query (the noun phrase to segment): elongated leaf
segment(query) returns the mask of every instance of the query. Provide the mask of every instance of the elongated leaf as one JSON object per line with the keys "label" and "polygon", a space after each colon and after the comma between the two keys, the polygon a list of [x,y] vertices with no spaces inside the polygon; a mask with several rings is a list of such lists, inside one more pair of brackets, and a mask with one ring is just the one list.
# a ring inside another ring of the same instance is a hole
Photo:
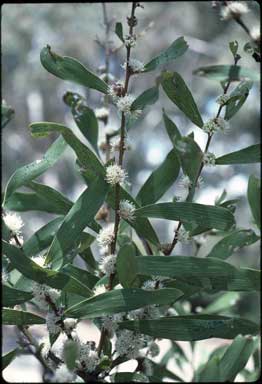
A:
{"label": "elongated leaf", "polygon": [[82,133],[89,142],[93,147],[98,154],[97,142],[98,138],[98,122],[94,112],[92,109],[85,105],[79,104],[81,105],[74,105],[72,108],[72,114],[75,121],[78,127]]}
{"label": "elongated leaf", "polygon": [[102,178],[97,178],[91,185],[91,186],[84,191],[78,199],[65,217],[61,226],[57,232],[55,237],[48,252],[47,258],[47,262],[51,262],[54,269],[58,269],[63,265],[66,254],[75,246],[75,242],[79,239],[82,231],[93,219],[93,218],[103,203],[107,194],[109,186]]}
{"label": "elongated leaf", "polygon": [[119,281],[124,288],[138,287],[139,281],[137,274],[136,264],[135,255],[136,257],[136,252],[135,248],[133,244],[129,244],[122,246],[118,254],[117,259],[117,274]]}
{"label": "elongated leaf", "polygon": [[252,214],[254,218],[255,222],[259,229],[260,227],[261,229],[261,185],[260,180],[253,175],[252,174],[249,178],[247,195]]}
{"label": "elongated leaf", "polygon": [[256,335],[258,332],[258,325],[248,320],[215,315],[186,315],[184,316],[180,316],[163,318],[156,320],[125,321],[120,323],[119,327],[123,329],[124,328],[150,335],[157,338],[164,338],[182,341],[189,341],[206,339],[215,337],[218,338],[233,339],[239,334],[249,334]]}
{"label": "elongated leaf", "polygon": [[20,187],[24,185],[28,182],[36,178],[42,174],[56,163],[59,158],[63,153],[65,149],[67,144],[63,138],[58,138],[50,147],[42,159],[43,160],[38,160],[30,164],[16,170],[9,180],[5,190],[4,205],[5,205],[12,194]]}
{"label": "elongated leaf", "polygon": [[167,257],[157,256],[141,256],[136,258],[137,264],[137,273],[144,275],[154,275],[165,276],[179,279],[183,279],[189,282],[193,281],[195,285],[199,285],[208,290],[250,291],[260,290],[260,271],[247,268],[237,268],[222,260],[211,258],[200,258],[185,256],[171,256]]}
{"label": "elongated leaf", "polygon": [[3,244],[3,252],[11,262],[12,266],[18,270],[23,275],[29,279],[37,282],[41,284],[45,284],[51,287],[69,292],[75,293],[84,297],[89,297],[92,293],[89,288],[76,280],[73,276],[47,269],[41,267],[32,260],[24,255],[21,249],[10,244],[4,241]]}
{"label": "elongated leaf", "polygon": [[256,144],[246,148],[224,155],[216,159],[216,165],[235,164],[242,164],[259,163],[261,160],[261,155],[260,144]]}
{"label": "elongated leaf", "polygon": [[3,370],[13,361],[16,356],[17,352],[17,348],[16,348],[11,351],[7,353],[3,356],[2,357],[2,370]]}
{"label": "elongated leaf", "polygon": [[60,226],[64,218],[62,216],[51,221],[47,224],[34,233],[23,245],[23,248],[22,246],[24,252],[27,257],[33,256],[37,254],[49,246],[52,241],[54,236],[56,232]]}
{"label": "elongated leaf", "polygon": [[236,292],[228,292],[224,294],[223,294],[217,299],[212,302],[203,310],[202,309],[201,314],[209,314],[220,313],[225,310],[232,307],[237,302],[239,298],[239,294]]}
{"label": "elongated leaf", "polygon": [[170,139],[173,144],[173,146],[176,140],[181,138],[181,135],[175,123],[169,118],[165,112],[164,108],[163,111],[163,118],[166,130]]}
{"label": "elongated leaf", "polygon": [[155,69],[161,65],[166,64],[171,61],[179,57],[185,53],[188,48],[188,44],[187,43],[184,39],[184,37],[181,37],[177,39],[169,46],[169,48],[153,59],[145,65],[145,67],[144,71],[146,72],[151,71]]}
{"label": "elongated leaf", "polygon": [[230,94],[230,99],[226,106],[225,119],[228,120],[232,118],[239,110],[242,107],[246,100],[252,87],[253,83],[250,81],[244,81],[237,85],[237,86]]}
{"label": "elongated leaf", "polygon": [[154,170],[141,188],[136,198],[137,201],[142,205],[152,204],[159,200],[163,195],[173,184],[177,178],[179,173],[180,167],[178,158],[175,150],[173,148],[169,153],[163,163],[155,170]]}
{"label": "elongated leaf", "polygon": [[92,289],[99,279],[98,277],[94,275],[87,271],[72,265],[73,264],[68,264],[64,266],[61,271],[62,272],[69,275],[69,276],[73,276],[76,280],[80,282],[89,288]]}
{"label": "elongated leaf", "polygon": [[147,105],[151,105],[155,103],[158,99],[159,95],[159,91],[158,86],[155,86],[145,91],[139,96],[135,99],[131,106],[131,110],[143,110]]}
{"label": "elongated leaf", "polygon": [[198,204],[196,203],[183,202],[179,203],[163,203],[148,205],[144,207],[140,208],[135,211],[135,215],[138,217],[150,217],[161,218],[165,219],[199,224],[204,224],[211,228],[215,228],[223,230],[229,229],[234,223],[234,217],[230,211],[225,208],[207,205]]}
{"label": "elongated leaf", "polygon": [[34,324],[45,324],[46,322],[45,318],[40,317],[32,313],[11,309],[4,308],[2,311],[2,323],[6,325],[18,325],[20,326]]}
{"label": "elongated leaf", "polygon": [[231,256],[233,253],[241,247],[250,245],[256,242],[260,238],[251,230],[237,230],[227,235],[221,240],[217,243],[215,245],[211,250],[207,256],[208,257],[218,258],[224,260]]}
{"label": "elongated leaf", "polygon": [[[168,369],[162,364],[158,364],[150,360],[150,362],[153,368],[153,375],[149,378],[151,379],[150,381],[155,383],[158,382],[162,382],[162,381],[164,377],[173,380],[171,381],[175,380],[177,382],[183,382],[183,380],[177,375],[172,372]],[[145,359],[148,360],[149,362],[149,359]]]}
{"label": "elongated leaf", "polygon": [[45,122],[40,122],[38,123],[34,123],[30,125],[31,133],[33,137],[44,137],[48,135],[53,132],[58,132],[62,134],[65,140],[72,148],[75,152],[79,161],[82,165],[82,166],[91,171],[93,175],[102,174],[104,175],[104,169],[102,165],[99,160],[93,152],[86,146],[74,135],[70,129],[61,124]]}
{"label": "elongated leaf", "polygon": [[40,57],[41,63],[46,70],[56,76],[64,80],[71,81],[92,89],[95,89],[103,93],[107,93],[108,87],[106,83],[97,76],[84,67],[80,62],[73,58],[66,56],[62,57],[51,51],[51,47],[48,45],[41,50]]}
{"label": "elongated leaf", "polygon": [[175,289],[162,289],[154,291],[148,291],[141,289],[128,288],[124,289],[117,289],[96,296],[82,302],[66,310],[64,315],[80,318],[93,318],[119,312],[124,312],[143,307],[149,304],[166,304],[175,302],[178,298],[182,296],[182,292]]}
{"label": "elongated leaf", "polygon": [[203,122],[197,106],[190,91],[181,76],[176,72],[169,72],[167,71],[162,73],[161,80],[161,84],[166,94],[170,99],[191,121],[199,127],[203,127]]}
{"label": "elongated leaf", "polygon": [[123,27],[121,22],[117,22],[115,26],[115,32],[116,34],[122,42],[124,42],[123,33]]}
{"label": "elongated leaf", "polygon": [[259,72],[257,72],[252,69],[241,67],[237,65],[210,65],[212,66],[201,67],[194,71],[193,70],[193,74],[204,77],[207,77],[208,79],[215,80],[220,82],[229,80],[234,81],[246,80],[257,81],[260,79]]}
{"label": "elongated leaf", "polygon": [[15,305],[23,303],[32,299],[33,296],[30,293],[22,291],[3,285],[2,288],[2,300],[3,306],[9,307],[13,307]]}
{"label": "elongated leaf", "polygon": [[213,382],[211,381],[221,382],[220,370],[219,363],[219,359],[217,356],[213,356],[208,362],[208,363],[203,366],[200,367],[199,372],[196,372],[195,377],[195,381],[198,382]]}
{"label": "elongated leaf", "polygon": [[76,362],[77,357],[78,359],[79,353],[79,346],[77,342],[73,340],[67,340],[64,344],[63,350],[63,354],[64,360],[66,365],[69,370],[73,370],[75,368]]}

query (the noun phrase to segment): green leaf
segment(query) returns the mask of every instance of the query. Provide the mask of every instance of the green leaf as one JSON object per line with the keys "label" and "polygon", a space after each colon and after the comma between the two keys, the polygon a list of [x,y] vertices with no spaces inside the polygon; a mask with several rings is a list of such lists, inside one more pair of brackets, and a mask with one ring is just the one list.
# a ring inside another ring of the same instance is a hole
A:
{"label": "green leaf", "polygon": [[68,340],[64,343],[63,350],[63,357],[66,365],[69,370],[73,370],[75,368],[76,364],[76,360],[78,359],[79,353],[79,346],[77,342],[73,340]]}
{"label": "green leaf", "polygon": [[67,309],[64,315],[80,318],[94,318],[120,312],[127,312],[131,310],[143,307],[149,304],[169,304],[175,302],[178,298],[182,296],[182,292],[175,289],[162,289],[154,291],[148,291],[141,289],[128,288],[124,289],[117,289],[95,296]]}
{"label": "green leaf", "polygon": [[220,313],[225,310],[231,308],[238,300],[240,296],[237,292],[228,292],[224,294],[223,294],[218,298],[209,304],[205,309],[201,311],[201,314],[209,314]]}
{"label": "green leaf", "polygon": [[24,255],[21,249],[8,243],[3,240],[3,252],[11,262],[12,266],[17,269],[20,273],[29,279],[37,282],[41,284],[45,284],[51,287],[69,292],[75,293],[84,297],[89,297],[92,293],[89,288],[76,280],[73,276],[69,276],[61,272],[57,272],[53,270],[47,269],[41,267],[32,260]]}
{"label": "green leaf", "polygon": [[209,290],[247,291],[251,291],[260,290],[260,271],[247,268],[237,268],[226,262],[218,259],[210,258],[199,258],[187,256],[171,256],[167,257],[159,256],[141,256],[136,257],[137,267],[137,273],[143,275],[155,275],[164,276],[185,280],[185,282],[194,282],[194,284]]}
{"label": "green leaf", "polygon": [[228,234],[222,239],[217,243],[215,245],[208,254],[207,257],[218,258],[224,260],[231,256],[233,253],[241,247],[250,245],[256,242],[260,238],[251,230],[238,230]]}
{"label": "green leaf", "polygon": [[142,206],[145,205],[154,203],[160,199],[164,194],[173,184],[177,178],[179,173],[180,167],[177,155],[176,150],[172,149],[169,153],[162,164],[155,170],[154,170],[141,188],[136,198],[136,199]]}
{"label": "green leaf", "polygon": [[122,246],[118,254],[116,266],[117,266],[117,274],[119,281],[124,288],[138,287],[139,285],[139,280],[137,275],[136,266],[136,259],[135,261],[136,251],[135,246],[132,244],[129,244]]}
{"label": "green leaf", "polygon": [[183,380],[178,376],[169,370],[162,364],[158,364],[148,359],[144,359],[148,361],[149,361],[153,368],[153,375],[149,378],[151,379],[150,382],[154,382],[154,383],[163,381],[163,378],[171,379],[172,381],[174,380],[179,382],[183,382]]}
{"label": "green leaf", "polygon": [[174,146],[176,139],[181,139],[181,135],[176,125],[166,114],[164,108],[163,111],[163,117],[166,130],[170,139]]}
{"label": "green leaf", "polygon": [[192,72],[193,74],[204,77],[206,77],[211,80],[215,80],[220,82],[223,81],[237,81],[244,80],[259,81],[260,77],[259,72],[254,71],[253,69],[247,68],[242,67],[237,65],[210,65],[212,66],[201,67]]}
{"label": "green leaf", "polygon": [[51,262],[54,269],[59,269],[64,263],[66,254],[73,249],[81,234],[84,229],[93,219],[95,215],[103,203],[107,194],[109,186],[103,178],[97,178],[80,196],[74,204],[73,206],[65,217],[63,222],[52,242],[47,257],[47,263]]}
{"label": "green leaf", "polygon": [[229,47],[231,52],[232,52],[233,57],[234,59],[236,55],[238,50],[238,43],[236,40],[234,41],[229,42]]}
{"label": "green leaf", "polygon": [[216,164],[218,165],[233,164],[242,164],[259,163],[261,160],[261,155],[260,144],[255,144],[235,152],[229,153],[220,157],[216,159]]}
{"label": "green leaf", "polygon": [[230,211],[225,208],[208,205],[197,204],[197,203],[182,202],[180,203],[161,203],[149,205],[138,209],[134,212],[137,217],[149,217],[160,218],[170,220],[179,221],[199,224],[203,224],[208,227],[213,228],[224,230],[231,228],[234,223],[234,217]]}
{"label": "green leaf", "polygon": [[52,241],[54,236],[56,232],[60,226],[64,218],[63,217],[59,217],[49,222],[49,223],[42,227],[37,231],[24,243],[22,248],[26,256],[29,257],[34,256],[40,252],[48,247]]}
{"label": "green leaf", "polygon": [[98,122],[94,112],[92,109],[85,105],[80,104],[78,105],[79,104],[72,106],[72,114],[75,122],[82,133],[98,154],[97,139],[98,141]]}
{"label": "green leaf", "polygon": [[16,325],[21,326],[25,325],[38,324],[45,324],[46,322],[45,318],[40,317],[32,313],[17,310],[4,308],[3,310],[2,308],[2,323],[5,325]]}
{"label": "green leaf", "polygon": [[144,73],[145,72],[146,72],[154,70],[161,65],[164,65],[177,58],[184,54],[188,48],[188,44],[187,43],[184,39],[184,37],[181,37],[177,39],[169,46],[169,48],[154,58],[149,62],[145,65]]}
{"label": "green leaf", "polygon": [[93,89],[95,89],[105,94],[107,93],[108,87],[106,83],[82,65],[80,62],[73,58],[66,56],[62,57],[51,51],[51,47],[47,45],[47,46],[42,49],[40,55],[40,59],[41,63],[46,70],[56,76],[64,80],[67,80],[84,86]]}
{"label": "green leaf", "polygon": [[11,351],[7,353],[3,356],[2,357],[2,370],[3,370],[13,361],[17,354],[17,348],[16,348]]}
{"label": "green leaf", "polygon": [[167,71],[162,73],[161,80],[161,84],[166,94],[173,103],[195,124],[200,128],[203,126],[203,122],[197,106],[191,93],[189,89],[184,81],[180,75],[176,72],[169,72]]}
{"label": "green leaf", "polygon": [[33,297],[31,293],[26,292],[15,289],[5,285],[3,285],[2,288],[2,305],[6,307],[12,307],[15,305],[23,303],[32,299]]}
{"label": "green leaf", "polygon": [[174,145],[178,155],[182,169],[183,169],[184,174],[188,176],[193,183],[194,183],[199,171],[203,156],[203,154],[200,148],[193,138],[188,136],[186,137],[176,138]]}
{"label": "green leaf", "polygon": [[123,27],[121,22],[117,22],[115,26],[115,32],[116,34],[123,43],[124,43],[123,31]]}
{"label": "green leaf", "polygon": [[151,105],[157,102],[159,95],[159,91],[158,86],[155,86],[145,91],[134,100],[131,106],[131,110],[143,110],[147,105]]}
{"label": "green leaf", "polygon": [[2,129],[6,127],[6,126],[13,117],[15,113],[14,109],[10,106],[5,103],[6,102],[2,100],[1,107],[1,127]]}
{"label": "green leaf", "polygon": [[212,315],[187,315],[181,316],[163,318],[156,320],[147,320],[125,321],[120,323],[119,326],[122,329],[129,329],[134,331],[152,336],[156,338],[164,338],[173,340],[186,341],[201,340],[215,337],[218,338],[233,339],[239,334],[250,334],[254,335],[258,333],[258,325],[248,320],[237,318],[232,318],[224,316]]}
{"label": "green leaf", "polygon": [[48,122],[41,122],[37,123],[33,123],[29,126],[31,130],[31,135],[34,137],[44,137],[48,136],[51,132],[58,132],[63,135],[65,140],[72,148],[75,152],[78,159],[83,167],[89,170],[94,175],[100,174],[104,175],[105,171],[103,166],[99,160],[94,153],[77,138],[70,129],[61,124]]}
{"label": "green leaf", "polygon": [[92,289],[99,279],[98,277],[94,275],[87,271],[77,267],[71,264],[66,264],[61,270],[61,272],[73,277],[78,281],[89,288]]}
{"label": "green leaf", "polygon": [[248,200],[252,214],[256,224],[259,229],[261,228],[261,185],[260,180],[253,175],[252,174],[249,178],[247,194]]}
{"label": "green leaf", "polygon": [[220,370],[219,363],[219,359],[217,356],[213,356],[208,362],[208,363],[203,366],[201,366],[198,370],[195,375],[194,381],[199,382],[213,382],[213,381],[217,382],[221,382]]}
{"label": "green leaf", "polygon": [[110,376],[111,380],[114,380],[111,382],[118,383],[122,383],[139,382],[143,382],[145,378],[145,375],[137,372],[118,372],[111,375]]}
{"label": "green leaf", "polygon": [[243,105],[245,102],[248,96],[253,84],[253,82],[249,81],[244,81],[240,83],[239,83],[235,89],[230,93],[230,98],[226,106],[225,119],[228,120],[232,118],[239,110]]}
{"label": "green leaf", "polygon": [[48,169],[54,165],[63,153],[67,145],[63,138],[58,138],[50,147],[45,154],[41,160],[37,160],[32,163],[22,167],[15,171],[9,180],[5,190],[4,205],[5,205],[12,194],[20,187],[24,185],[28,182],[36,178],[42,174]]}

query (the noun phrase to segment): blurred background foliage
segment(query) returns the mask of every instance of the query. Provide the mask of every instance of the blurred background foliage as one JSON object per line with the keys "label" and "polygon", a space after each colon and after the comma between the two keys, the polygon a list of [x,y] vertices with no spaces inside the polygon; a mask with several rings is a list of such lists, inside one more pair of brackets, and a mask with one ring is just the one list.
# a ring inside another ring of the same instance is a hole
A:
{"label": "blurred background foliage", "polygon": [[[77,92],[86,97],[90,107],[97,108],[103,106],[99,93],[61,80],[51,75],[41,66],[39,56],[41,48],[48,43],[57,54],[75,57],[95,73],[105,61],[104,50],[98,42],[104,40],[105,32],[101,3],[69,3],[25,4],[4,4],[2,8],[2,96],[15,110],[15,115],[2,134],[3,187],[16,169],[41,157],[55,138],[31,139],[28,128],[29,123],[42,120],[64,123],[75,131],[78,137],[85,141],[72,119],[70,110],[61,98],[67,90]],[[244,31],[233,21],[221,21],[218,10],[213,8],[211,1],[185,1],[181,2],[154,2],[142,3],[145,9],[139,8],[137,14],[138,22],[137,33],[145,30],[133,51],[133,57],[146,62],[168,46],[178,37],[184,36],[190,47],[185,55],[163,68],[177,71],[182,75],[193,94],[205,121],[217,111],[216,98],[223,92],[220,83],[192,75],[193,70],[201,66],[216,64],[232,64],[232,55],[228,48],[228,42],[235,40],[239,41],[240,65],[259,71],[259,65],[242,49],[248,38]],[[162,116],[162,107],[184,135],[194,131],[196,140],[203,150],[207,136],[198,128],[192,125],[161,91],[159,101],[152,107],[147,109],[144,115],[129,132],[128,139],[132,149],[127,152],[125,160],[133,193],[137,192],[150,173],[162,162],[172,146],[165,131]],[[238,227],[255,229],[246,197],[248,177],[251,173],[259,175],[259,164],[233,166],[227,165],[204,169],[203,175],[205,186],[196,196],[195,202],[213,205],[215,200],[226,188],[228,199],[239,198],[236,213]],[[259,142],[260,102],[259,84],[255,83],[245,105],[231,121],[231,131],[229,135],[216,134],[210,149],[217,156],[246,147]],[[41,177],[40,181],[61,191],[74,201],[85,187],[83,181],[74,170],[74,154],[68,149],[64,157],[54,167]],[[112,23],[111,44],[117,48],[121,43],[113,31],[116,22],[121,20],[127,32],[126,19],[129,3],[106,3],[108,16]],[[248,248],[242,248],[230,258],[235,265],[258,267],[259,241]],[[25,222],[24,233],[26,238],[51,219],[52,215],[34,212],[20,214]],[[232,312],[256,321],[258,308],[255,295],[245,294]],[[158,73],[153,72],[132,78],[130,92],[138,95],[147,88],[153,86]],[[123,78],[124,49],[110,57],[110,72],[118,79]],[[175,226],[173,222],[164,225],[161,220],[152,220],[163,243],[171,240]],[[253,1],[248,1],[250,12],[244,16],[246,24],[250,26],[259,25],[259,5]],[[119,124],[114,106],[111,106],[109,129],[117,129]],[[161,200],[166,201],[171,200],[177,192],[177,181]],[[192,245],[181,246],[177,245],[176,254],[192,254]],[[198,300],[194,305],[204,304]],[[101,124],[101,133],[106,128]]]}

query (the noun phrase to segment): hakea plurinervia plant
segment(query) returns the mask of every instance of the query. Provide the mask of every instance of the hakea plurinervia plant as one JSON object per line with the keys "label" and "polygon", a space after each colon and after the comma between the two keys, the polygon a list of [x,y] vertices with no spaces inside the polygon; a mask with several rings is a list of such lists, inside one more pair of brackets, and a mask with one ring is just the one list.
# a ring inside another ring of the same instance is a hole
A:
{"label": "hakea plurinervia plant", "polygon": [[[218,167],[225,164],[245,164],[259,162],[259,145],[255,145],[218,157],[210,149],[214,136],[229,132],[229,121],[242,107],[257,76],[255,72],[244,68],[236,71],[240,58],[237,41],[229,44],[233,57],[232,65],[199,68],[196,75],[218,78],[222,86],[222,94],[217,97],[217,113],[204,122],[192,95],[183,78],[176,72],[160,71],[161,66],[173,61],[186,53],[188,46],[183,37],[178,38],[164,51],[147,63],[134,56],[133,51],[143,34],[139,30],[138,13],[144,8],[140,3],[132,2],[125,27],[120,21],[115,24],[115,32],[122,44],[115,49],[108,43],[113,23],[108,20],[106,4],[102,4],[106,40],[97,42],[105,48],[105,65],[98,68],[98,75],[91,72],[75,59],[58,55],[48,45],[40,52],[41,63],[48,72],[60,78],[81,84],[102,94],[101,104],[94,110],[88,106],[88,100],[76,93],[67,92],[62,99],[71,109],[74,120],[88,142],[89,146],[80,141],[69,128],[61,124],[48,122],[37,122],[30,125],[32,137],[44,137],[56,131],[61,135],[51,146],[43,158],[17,170],[8,183],[4,195],[3,234],[3,324],[16,325],[19,332],[19,347],[4,356],[4,368],[10,363],[18,353],[29,352],[37,358],[43,366],[43,382],[137,382],[183,381],[178,375],[165,367],[169,359],[174,355],[181,367],[188,358],[177,341],[190,341],[193,350],[193,341],[211,338],[234,339],[229,345],[212,353],[210,359],[192,372],[194,381],[231,381],[243,370],[252,353],[257,353],[257,324],[248,320],[230,316],[219,316],[220,308],[230,310],[240,298],[238,291],[257,291],[259,287],[259,271],[232,265],[225,260],[241,247],[255,243],[260,237],[254,230],[237,228],[234,215],[236,200],[226,200],[226,191],[217,199],[214,206],[193,203],[195,193],[206,185],[201,174],[204,167]],[[160,85],[166,95],[187,118],[207,135],[205,149],[201,149],[191,134],[184,136],[163,109],[164,124],[173,146],[163,163],[150,176],[135,197],[131,195],[124,153],[129,149],[128,132],[136,121],[144,116],[144,108],[158,100]],[[54,189],[33,181],[56,162],[68,146],[76,153],[76,170],[88,186],[74,203]],[[19,215],[11,211],[19,206],[21,211],[30,209],[37,209],[60,215],[40,229],[29,240],[23,241],[22,231],[25,225]],[[161,242],[151,223],[149,217],[177,221],[173,236],[167,244]],[[256,228],[261,228],[258,203],[259,181],[253,174],[248,183],[248,199]],[[156,84],[138,96],[129,92],[130,83],[152,70],[158,71]],[[247,8],[240,2],[222,2],[222,18],[240,21]],[[91,319],[100,331],[99,341],[81,339],[77,324],[85,319]],[[109,70],[110,59],[120,48],[125,50],[124,73],[123,79],[117,79]],[[204,310],[194,304],[194,296],[229,291],[216,296]],[[196,247],[196,255],[176,257],[174,253],[177,242]],[[208,240],[208,235],[218,236],[218,241],[204,257],[196,257],[199,247]],[[159,364],[155,361],[160,352],[160,338],[172,339],[172,345]],[[31,335],[30,328],[33,323],[46,326],[47,336],[39,340]],[[171,202],[157,202],[176,181],[177,193]],[[129,372],[119,372],[115,369],[122,363],[135,359],[138,365]],[[119,130],[112,130],[109,122],[113,108],[120,118]],[[34,200],[30,203],[24,194],[15,192],[22,185],[34,191]],[[76,266],[73,259],[79,254],[86,268]],[[99,257],[94,258],[91,244],[98,244]]]}

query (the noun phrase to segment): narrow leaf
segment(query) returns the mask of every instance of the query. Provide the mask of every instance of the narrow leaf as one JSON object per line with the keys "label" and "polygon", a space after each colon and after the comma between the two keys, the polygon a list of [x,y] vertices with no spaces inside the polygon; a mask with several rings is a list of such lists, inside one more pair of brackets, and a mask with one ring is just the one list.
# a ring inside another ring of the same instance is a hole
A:
{"label": "narrow leaf", "polygon": [[247,195],[249,204],[250,206],[253,217],[258,228],[261,228],[261,185],[260,180],[253,175],[252,174],[249,178]]}
{"label": "narrow leaf", "polygon": [[3,370],[13,361],[17,354],[17,348],[16,348],[11,351],[7,353],[3,356],[2,357],[2,370]]}
{"label": "narrow leaf", "polygon": [[218,165],[233,164],[242,164],[259,163],[261,160],[261,155],[260,144],[256,144],[251,146],[250,146],[240,150],[222,156],[216,159],[216,164]]}
{"label": "narrow leaf", "polygon": [[3,285],[2,288],[2,305],[6,307],[12,307],[18,304],[19,304],[23,303],[32,299],[32,294],[27,292],[22,291]]}
{"label": "narrow leaf", "polygon": [[78,127],[82,133],[98,154],[97,139],[98,141],[98,122],[94,112],[92,109],[85,105],[79,104],[81,105],[74,105],[72,108],[72,114],[75,121]]}
{"label": "narrow leaf", "polygon": [[207,77],[208,79],[215,80],[220,82],[229,81],[227,80],[234,81],[247,80],[255,81],[259,81],[260,77],[259,72],[257,72],[252,69],[241,67],[237,65],[210,65],[212,66],[201,67],[192,72],[193,74],[204,77]]}
{"label": "narrow leaf", "polygon": [[163,117],[166,130],[170,139],[174,146],[176,139],[180,139],[181,137],[181,135],[175,123],[169,118],[165,112],[165,110],[163,110]]}
{"label": "narrow leaf", "polygon": [[159,95],[159,91],[158,86],[155,86],[145,91],[139,96],[135,99],[131,106],[131,110],[143,110],[147,105],[151,105],[155,103],[158,99]]}
{"label": "narrow leaf", "polygon": [[40,317],[32,313],[17,310],[4,308],[2,311],[2,323],[5,325],[16,325],[21,326],[25,325],[38,324],[45,324],[46,322],[45,318]]}
{"label": "narrow leaf", "polygon": [[139,285],[139,280],[137,275],[136,262],[135,255],[136,257],[136,251],[134,245],[130,244],[126,245],[124,245],[120,250],[117,257],[117,274],[119,281],[124,288],[138,287]]}
{"label": "narrow leaf", "polygon": [[122,42],[124,42],[123,33],[123,27],[121,22],[117,22],[115,26],[115,32],[116,34]]}
{"label": "narrow leaf", "polygon": [[232,118],[239,110],[242,107],[246,100],[252,87],[253,83],[254,82],[248,81],[244,81],[237,85],[237,86],[230,94],[230,99],[226,106],[225,119],[228,120]]}

